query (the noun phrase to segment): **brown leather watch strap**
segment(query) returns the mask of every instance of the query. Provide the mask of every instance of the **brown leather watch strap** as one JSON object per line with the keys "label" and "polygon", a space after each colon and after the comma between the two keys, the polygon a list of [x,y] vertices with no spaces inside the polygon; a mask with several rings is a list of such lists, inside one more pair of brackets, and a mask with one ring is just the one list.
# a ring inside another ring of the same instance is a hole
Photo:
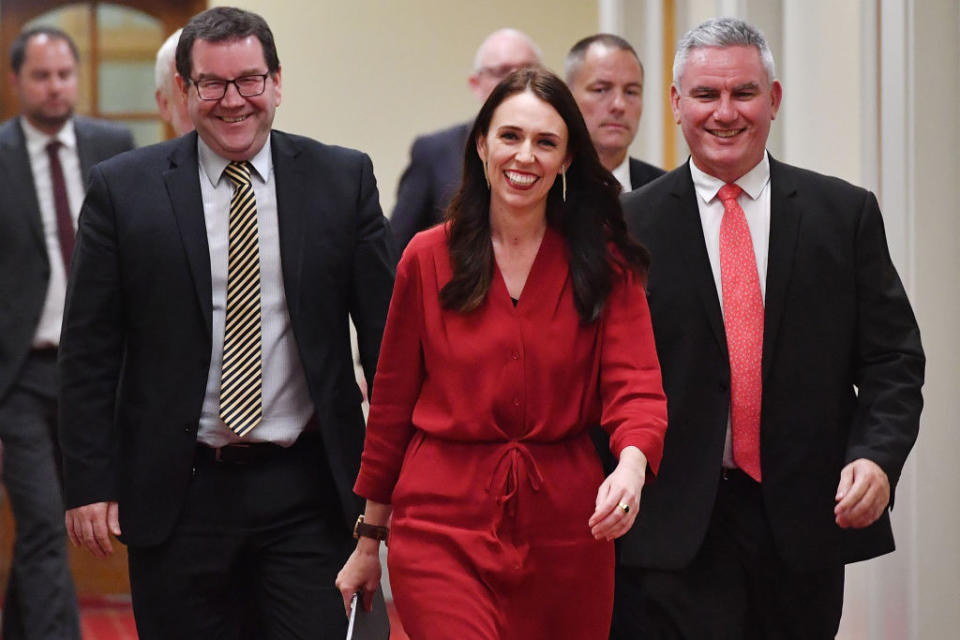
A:
{"label": "brown leather watch strap", "polygon": [[358,517],[354,527],[353,534],[353,538],[365,537],[374,539],[379,541],[383,541],[387,539],[389,531],[388,527],[368,524],[364,522],[364,515],[360,514]]}

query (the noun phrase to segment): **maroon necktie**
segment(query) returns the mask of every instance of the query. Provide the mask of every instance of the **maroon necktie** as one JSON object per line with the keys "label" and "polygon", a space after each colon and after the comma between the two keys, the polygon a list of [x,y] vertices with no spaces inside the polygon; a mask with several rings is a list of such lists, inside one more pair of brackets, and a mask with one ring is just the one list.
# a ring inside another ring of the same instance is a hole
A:
{"label": "maroon necktie", "polygon": [[46,149],[49,158],[50,170],[56,216],[58,237],[61,253],[66,273],[69,274],[70,261],[75,241],[75,233],[62,166],[59,157],[59,150],[64,144],[58,140],[53,140],[47,144]]}
{"label": "maroon necktie", "polygon": [[744,213],[737,200],[743,189],[734,184],[725,184],[717,194],[724,207],[720,236],[721,281],[724,319],[731,371],[731,424],[734,461],[740,469],[759,482],[761,478],[760,449],[760,419],[762,390],[761,371],[764,311],[755,255],[748,224]]}

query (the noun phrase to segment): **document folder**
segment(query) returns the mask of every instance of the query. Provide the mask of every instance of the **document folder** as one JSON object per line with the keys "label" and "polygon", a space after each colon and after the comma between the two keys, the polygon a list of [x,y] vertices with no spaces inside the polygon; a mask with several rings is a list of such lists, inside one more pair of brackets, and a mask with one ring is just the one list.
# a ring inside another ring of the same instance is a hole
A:
{"label": "document folder", "polygon": [[353,596],[346,640],[389,640],[390,634],[390,624],[387,610],[382,591],[379,587],[373,596],[373,606],[371,611],[365,611],[359,593]]}

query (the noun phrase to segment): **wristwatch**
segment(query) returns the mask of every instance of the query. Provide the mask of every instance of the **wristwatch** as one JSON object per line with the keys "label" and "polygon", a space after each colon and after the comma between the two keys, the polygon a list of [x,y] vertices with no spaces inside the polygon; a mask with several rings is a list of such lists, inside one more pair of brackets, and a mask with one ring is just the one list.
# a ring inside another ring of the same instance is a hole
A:
{"label": "wristwatch", "polygon": [[389,532],[389,528],[385,526],[380,526],[368,524],[364,522],[364,515],[360,514],[357,519],[353,531],[353,538],[365,537],[370,538],[380,541],[386,540]]}

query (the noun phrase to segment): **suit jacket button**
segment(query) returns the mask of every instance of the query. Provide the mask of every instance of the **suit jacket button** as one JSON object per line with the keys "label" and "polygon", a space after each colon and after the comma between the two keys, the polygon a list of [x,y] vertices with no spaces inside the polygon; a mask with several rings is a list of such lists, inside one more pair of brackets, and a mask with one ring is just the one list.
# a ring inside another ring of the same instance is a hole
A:
{"label": "suit jacket button", "polygon": [[728,390],[728,383],[724,382],[720,382],[718,386],[718,390],[723,393],[727,392]]}

